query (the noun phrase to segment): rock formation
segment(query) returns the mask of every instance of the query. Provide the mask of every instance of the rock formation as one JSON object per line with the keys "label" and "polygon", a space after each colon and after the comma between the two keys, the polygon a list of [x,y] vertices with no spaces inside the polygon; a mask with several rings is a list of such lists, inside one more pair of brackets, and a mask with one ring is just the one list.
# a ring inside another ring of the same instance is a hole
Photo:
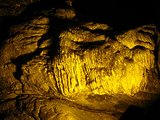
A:
{"label": "rock formation", "polygon": [[27,18],[21,22],[10,27],[9,34],[6,40],[4,41],[0,51],[0,119],[9,120],[20,120],[24,119],[29,120],[108,120],[115,120],[122,119],[123,113],[131,106],[136,106],[142,109],[147,108],[150,103],[158,98],[160,91],[159,70],[160,66],[159,59],[159,44],[160,36],[157,24],[146,24],[122,31],[123,32],[117,31],[109,24],[99,22],[90,20],[78,20],[79,14],[73,6],[72,8],[72,1],[67,1],[68,7],[53,8],[39,11],[37,16],[37,12],[33,12],[33,16]]}

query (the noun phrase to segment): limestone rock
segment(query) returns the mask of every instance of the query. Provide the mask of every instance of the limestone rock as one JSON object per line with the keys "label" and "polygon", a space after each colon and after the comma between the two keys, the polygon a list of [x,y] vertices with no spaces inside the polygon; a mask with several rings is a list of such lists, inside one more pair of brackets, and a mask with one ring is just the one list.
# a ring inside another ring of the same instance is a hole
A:
{"label": "limestone rock", "polygon": [[71,9],[57,9],[55,13],[55,16],[59,17],[57,18],[66,19],[73,19],[76,15],[75,11]]}
{"label": "limestone rock", "polygon": [[[33,52],[34,51],[38,48],[37,43],[43,34],[47,32],[47,28],[48,20],[47,18],[38,17],[32,21],[28,21],[27,23],[12,27],[11,32],[12,30],[12,34],[11,34],[9,39],[5,41],[0,53],[0,70],[1,82],[3,83],[1,87],[2,88],[1,91],[7,91],[6,95],[4,92],[2,95],[5,94],[5,97],[8,98],[7,96],[16,92],[17,91],[22,91],[22,86],[18,80],[17,81],[18,75],[22,73],[16,73],[17,66],[14,64],[14,59],[20,56],[26,55]],[[20,64],[21,64],[22,60],[24,61],[28,58],[23,58],[17,65]],[[9,86],[12,88],[10,89],[7,87],[4,86]]]}
{"label": "limestone rock", "polygon": [[[133,105],[144,108],[148,102],[155,99],[160,94],[160,84],[158,76],[159,59],[159,49],[157,43],[159,43],[159,34],[157,34],[157,25],[145,25],[132,29],[128,30],[123,33],[114,35],[114,38],[108,34],[115,31],[113,27],[103,23],[98,23],[93,21],[76,23],[76,12],[68,9],[57,9],[54,16],[37,16],[28,21],[22,23],[11,27],[10,31],[10,35],[1,48],[0,53],[0,116],[3,116],[2,119],[9,120],[13,119],[42,120],[102,120],[118,120],[130,105]],[[64,22],[65,20],[66,24],[60,24]],[[71,22],[75,23],[77,24],[71,24]],[[56,21],[62,21],[59,23]]]}

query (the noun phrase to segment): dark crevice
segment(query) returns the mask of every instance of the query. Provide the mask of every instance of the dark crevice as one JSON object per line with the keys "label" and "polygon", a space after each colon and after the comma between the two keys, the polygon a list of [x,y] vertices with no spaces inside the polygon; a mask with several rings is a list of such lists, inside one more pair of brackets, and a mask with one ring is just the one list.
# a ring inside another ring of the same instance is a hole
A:
{"label": "dark crevice", "polygon": [[101,41],[87,42],[75,42],[78,46],[79,44],[79,47],[83,50],[87,49],[91,49],[98,48],[100,46],[104,45],[106,41],[104,40],[99,40]]}
{"label": "dark crevice", "polygon": [[26,105],[22,102],[24,101],[21,101],[17,100],[16,103],[16,108],[17,108],[19,112],[23,113],[26,109]]}
{"label": "dark crevice", "polygon": [[41,107],[40,110],[38,114],[38,118],[41,120],[43,120],[43,118],[41,116]]}
{"label": "dark crevice", "polygon": [[159,57],[160,57],[158,54],[159,54],[159,50],[160,46],[158,45],[160,45],[160,41],[158,41],[158,31],[156,36],[155,34],[153,38],[153,39],[155,42],[155,48],[154,52],[155,60],[155,65],[157,72],[157,79],[160,80],[160,70],[158,66],[159,61]]}
{"label": "dark crevice", "polygon": [[[144,34],[145,35],[149,35],[151,38],[153,35],[153,34],[149,32],[147,32],[143,30],[139,30],[138,32]],[[153,32],[155,32],[154,30]]]}
{"label": "dark crevice", "polygon": [[138,45],[132,48],[133,51],[137,49],[143,50],[147,49],[143,46]]}
{"label": "dark crevice", "polygon": [[11,62],[16,65],[16,72],[14,73],[14,77],[19,80],[20,80],[21,76],[22,74],[23,76],[22,66],[27,63],[27,62],[31,60],[35,57],[39,55],[41,53],[42,49],[38,49],[34,52],[30,53],[18,56],[17,58],[13,59],[11,59]]}

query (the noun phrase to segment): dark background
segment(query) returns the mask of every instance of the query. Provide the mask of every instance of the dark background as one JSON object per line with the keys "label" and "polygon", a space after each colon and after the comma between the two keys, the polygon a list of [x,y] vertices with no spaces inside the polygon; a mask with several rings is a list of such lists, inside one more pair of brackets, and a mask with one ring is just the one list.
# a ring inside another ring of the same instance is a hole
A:
{"label": "dark background", "polygon": [[[118,30],[129,29],[138,26],[146,24],[156,24],[158,27],[160,23],[160,15],[159,13],[160,9],[158,1],[154,0],[144,0],[146,1],[140,0],[73,0],[73,7],[76,11],[77,13],[77,18],[81,21],[94,21],[92,20],[99,22],[106,23]],[[66,0],[0,0],[0,35],[1,41],[7,37],[8,36],[7,32],[9,27],[13,24],[17,24],[20,17],[21,15],[21,18],[29,16],[33,16],[33,12],[34,14],[37,10],[37,14],[41,12],[40,11],[54,7],[54,8],[63,7],[61,8],[68,7],[65,3]]]}

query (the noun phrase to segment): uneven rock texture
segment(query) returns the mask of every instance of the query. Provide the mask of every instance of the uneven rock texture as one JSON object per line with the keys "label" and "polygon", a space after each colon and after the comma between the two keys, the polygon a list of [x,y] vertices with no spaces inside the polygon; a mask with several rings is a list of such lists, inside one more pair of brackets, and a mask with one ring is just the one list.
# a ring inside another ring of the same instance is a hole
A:
{"label": "uneven rock texture", "polygon": [[[10,30],[10,34],[5,41],[4,41],[0,51],[0,119],[9,120],[26,120],[98,120],[115,120],[122,119],[123,113],[131,106],[136,106],[143,110],[148,107],[147,105],[158,97],[160,92],[159,71],[160,66],[159,59],[159,32],[157,26],[153,24],[142,25],[119,33],[115,33],[114,28],[108,24],[91,21],[82,22],[77,20],[76,11],[71,6],[71,1],[68,2],[69,7],[41,11],[42,15],[33,16],[29,19],[11,27]],[[140,112],[143,116],[144,112]]]}
{"label": "uneven rock texture", "polygon": [[[124,93],[129,95],[137,93],[141,89],[146,85],[147,81],[147,70],[150,70],[154,68],[154,55],[152,50],[154,50],[154,43],[150,36],[144,35],[139,31],[144,29],[137,28],[136,30],[131,30],[127,32],[122,35],[117,36],[117,40],[113,40],[102,35],[91,34],[89,31],[77,30],[71,30],[70,34],[66,33],[62,38],[60,45],[62,45],[61,49],[62,53],[60,60],[56,58],[54,65],[56,68],[55,74],[58,76],[55,78],[62,78],[57,81],[61,81],[63,86],[60,87],[64,93],[69,94],[73,92],[77,92],[84,91],[92,92],[95,94],[113,94]],[[73,50],[71,45],[70,41],[74,43],[75,48]],[[69,89],[67,90],[67,85],[70,85]],[[96,48],[93,47],[96,45]],[[135,75],[135,77],[131,76]]]}
{"label": "uneven rock texture", "polygon": [[40,0],[0,0],[0,16],[16,16],[20,14],[20,13],[24,11],[24,10],[27,6],[28,5],[38,1]]}

